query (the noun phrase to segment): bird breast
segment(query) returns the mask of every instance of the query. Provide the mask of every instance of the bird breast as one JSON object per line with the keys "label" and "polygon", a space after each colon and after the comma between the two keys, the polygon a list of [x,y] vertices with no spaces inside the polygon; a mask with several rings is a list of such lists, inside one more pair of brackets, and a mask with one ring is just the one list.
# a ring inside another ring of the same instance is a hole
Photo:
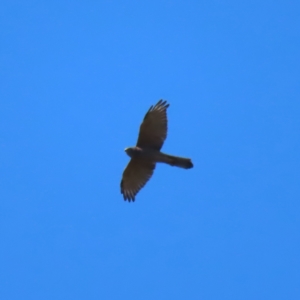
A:
{"label": "bird breast", "polygon": [[153,159],[155,155],[154,151],[155,152],[158,152],[151,149],[147,149],[136,147],[132,147],[129,152],[128,155],[132,158],[138,158]]}

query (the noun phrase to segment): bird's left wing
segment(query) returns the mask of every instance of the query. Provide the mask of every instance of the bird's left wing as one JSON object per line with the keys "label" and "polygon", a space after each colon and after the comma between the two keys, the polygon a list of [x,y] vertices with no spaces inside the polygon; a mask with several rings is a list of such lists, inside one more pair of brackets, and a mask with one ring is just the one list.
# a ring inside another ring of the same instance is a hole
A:
{"label": "bird's left wing", "polygon": [[146,114],[140,127],[139,138],[138,136],[137,146],[140,147],[151,148],[156,150],[160,150],[167,136],[167,109],[170,105],[165,101],[159,100],[157,104],[151,107]]}

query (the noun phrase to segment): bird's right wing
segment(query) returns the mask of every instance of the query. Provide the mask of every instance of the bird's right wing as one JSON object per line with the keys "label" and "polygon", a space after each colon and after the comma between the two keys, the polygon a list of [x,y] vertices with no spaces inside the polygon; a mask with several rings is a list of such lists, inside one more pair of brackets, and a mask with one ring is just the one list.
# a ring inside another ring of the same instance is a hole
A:
{"label": "bird's right wing", "polygon": [[136,195],[139,191],[147,182],[151,177],[155,168],[155,163],[148,160],[136,158],[132,158],[125,169],[122,176],[121,185],[121,193],[123,194],[124,200],[134,201]]}

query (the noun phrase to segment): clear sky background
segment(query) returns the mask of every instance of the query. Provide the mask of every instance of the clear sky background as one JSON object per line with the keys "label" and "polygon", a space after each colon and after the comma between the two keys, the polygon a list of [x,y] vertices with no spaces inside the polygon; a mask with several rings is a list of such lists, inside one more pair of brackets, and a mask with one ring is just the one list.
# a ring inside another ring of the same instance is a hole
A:
{"label": "clear sky background", "polygon": [[[0,5],[0,285],[0,300],[116,299],[300,299],[300,120],[300,1],[25,1],[3,0]],[[135,203],[124,202],[120,190],[121,175],[129,159],[123,149],[136,143],[140,123],[149,107],[161,98],[169,100],[169,134],[163,150],[172,154],[192,157],[194,169],[184,170],[159,164],[152,179],[138,195]]]}

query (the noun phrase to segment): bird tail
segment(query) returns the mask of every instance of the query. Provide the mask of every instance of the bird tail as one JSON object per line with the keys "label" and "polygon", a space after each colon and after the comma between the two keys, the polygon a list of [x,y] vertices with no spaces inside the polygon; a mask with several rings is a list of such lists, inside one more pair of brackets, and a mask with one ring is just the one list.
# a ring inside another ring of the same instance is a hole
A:
{"label": "bird tail", "polygon": [[191,160],[192,159],[186,158],[175,156],[170,155],[166,154],[163,154],[164,159],[163,160],[162,162],[166,163],[172,166],[181,167],[179,168],[189,169],[193,167],[193,164]]}

